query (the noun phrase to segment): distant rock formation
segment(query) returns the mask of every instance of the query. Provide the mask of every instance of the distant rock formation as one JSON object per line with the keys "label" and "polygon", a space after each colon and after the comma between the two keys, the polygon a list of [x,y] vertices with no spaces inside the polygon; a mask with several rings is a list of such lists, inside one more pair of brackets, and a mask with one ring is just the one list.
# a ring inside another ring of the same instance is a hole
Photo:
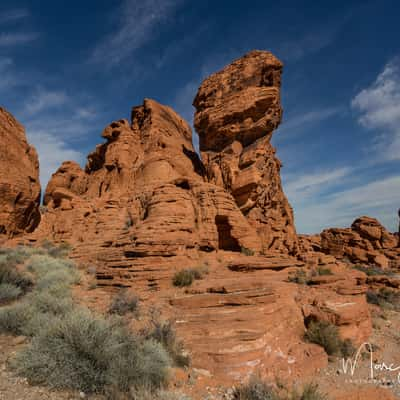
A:
{"label": "distant rock formation", "polygon": [[264,252],[273,251],[295,253],[298,245],[292,210],[282,188],[280,176],[281,163],[275,155],[275,151],[270,142],[273,132],[281,122],[282,110],[280,100],[280,92],[282,63],[268,51],[252,51],[205,80],[200,87],[193,104],[196,109],[194,124],[200,138],[200,148],[209,181],[223,187],[232,194],[241,211],[256,229],[261,240]]}
{"label": "distant rock formation", "polygon": [[303,251],[317,251],[332,255],[338,259],[347,259],[355,264],[374,265],[383,268],[391,267],[396,268],[400,267],[400,248],[397,247],[397,236],[387,231],[380,223],[377,219],[366,216],[363,216],[356,219],[352,224],[350,228],[331,228],[323,230],[320,235],[300,235]]}
{"label": "distant rock formation", "polygon": [[0,107],[0,236],[9,238],[23,233],[33,231],[40,222],[40,214],[39,210],[40,200],[39,166],[37,153],[33,146],[28,144],[23,126],[5,109]]}

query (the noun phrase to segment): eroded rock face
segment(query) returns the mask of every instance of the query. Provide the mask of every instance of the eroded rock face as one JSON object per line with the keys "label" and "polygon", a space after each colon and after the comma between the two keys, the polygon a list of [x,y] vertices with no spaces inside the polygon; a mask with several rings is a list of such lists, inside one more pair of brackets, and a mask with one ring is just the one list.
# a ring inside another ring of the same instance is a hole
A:
{"label": "eroded rock face", "polygon": [[23,126],[5,109],[0,107],[0,235],[10,237],[27,232],[31,232],[38,224],[40,220],[39,204],[40,200],[39,166],[37,153],[33,146],[28,144]]}
{"label": "eroded rock face", "polygon": [[281,164],[270,141],[273,132],[278,126],[281,120],[282,112],[280,101],[280,90],[282,63],[268,51],[253,51],[206,79],[202,84],[193,103],[196,108],[194,124],[200,139],[200,148],[209,181],[224,188],[232,194],[241,211],[256,229],[261,240],[264,252],[273,251],[296,253],[298,246],[292,209],[283,191],[280,178]]}
{"label": "eroded rock face", "polygon": [[395,267],[398,265],[400,257],[400,249],[397,248],[397,243],[396,236],[387,231],[376,219],[366,216],[355,219],[350,228],[332,228],[324,230],[321,234],[321,250],[325,253],[331,254],[338,258],[347,258],[354,263],[369,264],[375,264],[383,268],[389,267],[392,263],[397,265],[391,265]]}
{"label": "eroded rock face", "polygon": [[[199,130],[204,164],[195,153],[189,125],[170,108],[151,100],[133,108],[131,120],[114,121],[103,132],[104,141],[91,153],[84,169],[72,162],[65,162],[52,177],[45,194],[46,213],[31,239],[65,240],[74,245],[72,256],[96,268],[96,284],[103,295],[121,287],[132,287],[145,307],[154,306],[174,322],[198,372],[218,383],[242,380],[260,370],[268,377],[283,376],[294,379],[313,373],[327,364],[327,356],[321,347],[304,341],[307,318],[326,319],[338,325],[343,336],[358,342],[368,337],[371,321],[365,299],[365,275],[357,272],[348,274],[343,267],[338,277],[314,282],[312,286],[298,285],[288,280],[288,273],[307,266],[289,254],[297,251],[297,241],[291,208],[282,190],[279,174],[280,164],[269,141],[273,130],[279,123],[281,115],[279,92],[281,63],[268,52],[252,52],[204,82],[196,99],[196,126]],[[172,285],[173,276],[180,269],[207,266],[208,273],[189,288],[177,288]],[[315,266],[339,268],[335,258],[322,254],[315,260]]]}
{"label": "eroded rock face", "polygon": [[218,186],[204,181],[204,167],[194,150],[192,143],[191,130],[187,123],[170,108],[147,98],[142,106],[134,107],[131,121],[123,120],[113,122],[103,132],[102,136],[106,141],[90,153],[84,171],[74,162],[65,162],[53,176],[46,190],[45,200],[48,210],[39,229],[35,234],[40,237],[50,234],[53,239],[73,241],[84,247],[89,243],[98,247],[119,246],[129,257],[170,256],[203,250],[208,251],[221,249],[241,252],[242,246],[257,252],[261,251],[261,242],[255,230],[241,213],[231,195]]}

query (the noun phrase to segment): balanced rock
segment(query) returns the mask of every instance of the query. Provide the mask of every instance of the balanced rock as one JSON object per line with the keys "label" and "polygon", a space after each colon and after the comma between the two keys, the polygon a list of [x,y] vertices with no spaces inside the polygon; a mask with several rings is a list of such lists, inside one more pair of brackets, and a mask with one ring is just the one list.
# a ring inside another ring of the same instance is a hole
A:
{"label": "balanced rock", "polygon": [[0,107],[0,234],[6,237],[10,237],[27,232],[33,231],[40,221],[40,214],[39,210],[40,200],[39,166],[38,157],[35,149],[27,141],[23,126],[5,109]]}
{"label": "balanced rock", "polygon": [[292,209],[283,191],[280,176],[281,164],[270,141],[273,132],[281,122],[282,110],[280,100],[280,91],[282,64],[275,56],[265,51],[252,51],[205,80],[200,87],[193,104],[196,109],[194,124],[200,139],[200,148],[207,175],[209,181],[224,188],[232,194],[241,211],[256,229],[261,240],[264,252],[273,251],[296,253],[298,245]]}

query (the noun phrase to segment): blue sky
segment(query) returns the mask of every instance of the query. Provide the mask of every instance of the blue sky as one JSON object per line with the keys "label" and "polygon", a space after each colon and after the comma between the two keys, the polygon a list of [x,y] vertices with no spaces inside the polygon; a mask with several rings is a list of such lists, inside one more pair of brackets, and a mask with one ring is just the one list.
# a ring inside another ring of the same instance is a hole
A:
{"label": "blue sky", "polygon": [[348,226],[357,216],[366,214],[377,217],[391,230],[397,229],[397,210],[400,205],[400,4],[397,0],[363,1],[247,1],[137,0],[34,1],[2,0],[0,6],[0,104],[13,113],[26,127],[28,138],[39,151],[43,187],[62,161],[72,159],[84,164],[86,155],[100,140],[101,129],[115,119],[128,118],[132,106],[141,104],[144,97],[150,97],[173,107],[191,123],[193,118],[192,100],[202,79],[251,49],[269,49],[285,63],[282,92],[284,112],[283,122],[272,139],[283,165],[282,174],[284,188],[295,211],[296,224],[299,232],[312,233],[331,226]]}

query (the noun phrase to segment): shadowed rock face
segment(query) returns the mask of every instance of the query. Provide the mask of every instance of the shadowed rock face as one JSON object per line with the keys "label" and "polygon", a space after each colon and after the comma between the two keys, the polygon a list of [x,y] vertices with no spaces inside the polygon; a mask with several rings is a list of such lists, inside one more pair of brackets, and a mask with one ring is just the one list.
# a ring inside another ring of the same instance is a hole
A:
{"label": "shadowed rock face", "polygon": [[296,253],[298,247],[292,209],[283,191],[280,178],[281,164],[270,141],[273,132],[281,122],[282,110],[280,102],[280,90],[282,63],[268,51],[252,51],[205,80],[200,87],[193,104],[196,108],[194,124],[200,139],[200,148],[209,181],[224,188],[232,194],[239,208],[256,229],[261,240],[264,252],[274,251]]}
{"label": "shadowed rock face", "polygon": [[8,112],[3,108],[0,107],[0,235],[11,237],[26,232],[31,232],[38,224],[40,220],[39,204],[40,198],[39,165],[36,150],[28,144],[23,126]]}

